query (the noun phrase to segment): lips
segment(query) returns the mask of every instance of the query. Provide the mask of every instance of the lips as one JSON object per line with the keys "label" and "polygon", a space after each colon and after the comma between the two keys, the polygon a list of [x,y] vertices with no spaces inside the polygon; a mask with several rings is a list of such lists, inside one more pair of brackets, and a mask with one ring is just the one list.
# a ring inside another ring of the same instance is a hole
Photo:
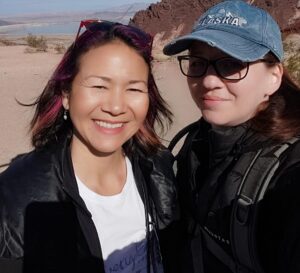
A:
{"label": "lips", "polygon": [[203,95],[203,100],[214,101],[225,101],[226,99],[216,96],[206,95],[204,97]]}
{"label": "lips", "polygon": [[225,99],[225,98],[213,95],[204,95],[203,97],[202,95],[201,106],[199,106],[203,109],[217,110],[224,105],[224,103],[229,101],[229,99]]}

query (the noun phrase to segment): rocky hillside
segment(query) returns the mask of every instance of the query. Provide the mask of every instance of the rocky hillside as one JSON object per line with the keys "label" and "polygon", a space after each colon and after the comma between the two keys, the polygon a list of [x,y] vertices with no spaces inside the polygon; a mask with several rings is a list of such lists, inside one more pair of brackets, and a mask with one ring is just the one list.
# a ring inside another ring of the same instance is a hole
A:
{"label": "rocky hillside", "polygon": [[[154,35],[159,33],[159,40],[168,40],[178,35],[186,33],[190,31],[196,19],[205,11],[214,4],[221,2],[221,0],[161,0],[159,3],[150,5],[147,10],[143,10],[136,13],[131,22],[137,25],[148,32]],[[300,33],[300,0],[248,0],[251,4],[268,10],[276,19],[284,33]]]}

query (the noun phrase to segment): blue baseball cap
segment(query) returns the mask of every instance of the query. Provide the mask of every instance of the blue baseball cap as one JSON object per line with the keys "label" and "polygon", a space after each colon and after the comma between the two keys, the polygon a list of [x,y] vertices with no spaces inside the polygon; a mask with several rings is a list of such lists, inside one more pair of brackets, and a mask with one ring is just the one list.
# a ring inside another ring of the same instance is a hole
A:
{"label": "blue baseball cap", "polygon": [[196,23],[191,33],[178,38],[172,41],[165,46],[163,50],[165,55],[174,55],[190,48],[192,41],[201,41],[219,49],[229,55],[243,61],[255,61],[264,57],[268,52],[272,52],[280,62],[283,58],[283,48],[280,29],[278,25],[269,13],[259,8],[252,6],[241,0],[224,1],[208,9],[199,19]]}

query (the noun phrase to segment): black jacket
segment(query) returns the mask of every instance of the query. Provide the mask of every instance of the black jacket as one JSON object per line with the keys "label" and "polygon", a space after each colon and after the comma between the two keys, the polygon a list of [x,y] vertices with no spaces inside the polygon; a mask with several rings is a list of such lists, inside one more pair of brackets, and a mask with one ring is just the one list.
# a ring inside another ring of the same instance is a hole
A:
{"label": "black jacket", "polygon": [[[201,260],[205,273],[227,273],[231,272],[219,259],[210,253],[205,244],[198,239],[200,225],[229,255],[233,257],[230,234],[230,224],[233,200],[238,187],[237,180],[229,180],[228,176],[238,162],[241,155],[247,152],[274,145],[274,142],[256,133],[246,123],[224,131],[213,130],[210,125],[201,119],[187,137],[183,146],[178,156],[177,165],[178,170],[177,175],[179,190],[179,198],[182,216],[181,220],[182,246],[184,259],[183,272],[193,272],[193,263],[191,257]],[[300,219],[299,215],[300,201],[300,145],[298,141],[291,149],[285,152],[280,164],[268,187],[266,195],[259,204],[256,235],[258,256],[265,273],[293,273],[300,272]],[[236,178],[241,174],[237,173]]]}
{"label": "black jacket", "polygon": [[[23,272],[27,273],[42,272],[104,272],[101,248],[96,229],[92,220],[91,215],[80,196],[78,190],[70,155],[69,139],[60,144],[55,143],[42,150],[35,150],[29,153],[17,157],[8,168],[0,176],[0,272]],[[152,157],[146,156],[140,151],[136,150],[131,158],[134,174],[138,189],[145,206],[146,215],[150,214],[154,227],[154,232],[147,234],[149,253],[153,253],[153,248],[157,247],[156,230],[164,230],[177,217],[176,196],[172,167],[172,155],[167,151],[163,151]],[[166,252],[163,245],[162,252]]]}

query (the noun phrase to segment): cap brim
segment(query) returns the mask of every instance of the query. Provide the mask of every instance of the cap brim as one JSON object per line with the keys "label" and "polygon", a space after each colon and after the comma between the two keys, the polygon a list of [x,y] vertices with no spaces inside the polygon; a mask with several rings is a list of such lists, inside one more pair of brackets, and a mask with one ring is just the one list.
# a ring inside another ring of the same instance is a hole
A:
{"label": "cap brim", "polygon": [[260,59],[266,55],[270,50],[270,49],[257,43],[241,37],[231,33],[220,30],[212,29],[204,29],[189,34],[176,39],[172,41],[164,47],[163,51],[165,55],[172,55],[177,54],[183,51],[188,49],[193,41],[201,41],[219,49],[229,55],[240,60],[245,61],[254,61]]}

